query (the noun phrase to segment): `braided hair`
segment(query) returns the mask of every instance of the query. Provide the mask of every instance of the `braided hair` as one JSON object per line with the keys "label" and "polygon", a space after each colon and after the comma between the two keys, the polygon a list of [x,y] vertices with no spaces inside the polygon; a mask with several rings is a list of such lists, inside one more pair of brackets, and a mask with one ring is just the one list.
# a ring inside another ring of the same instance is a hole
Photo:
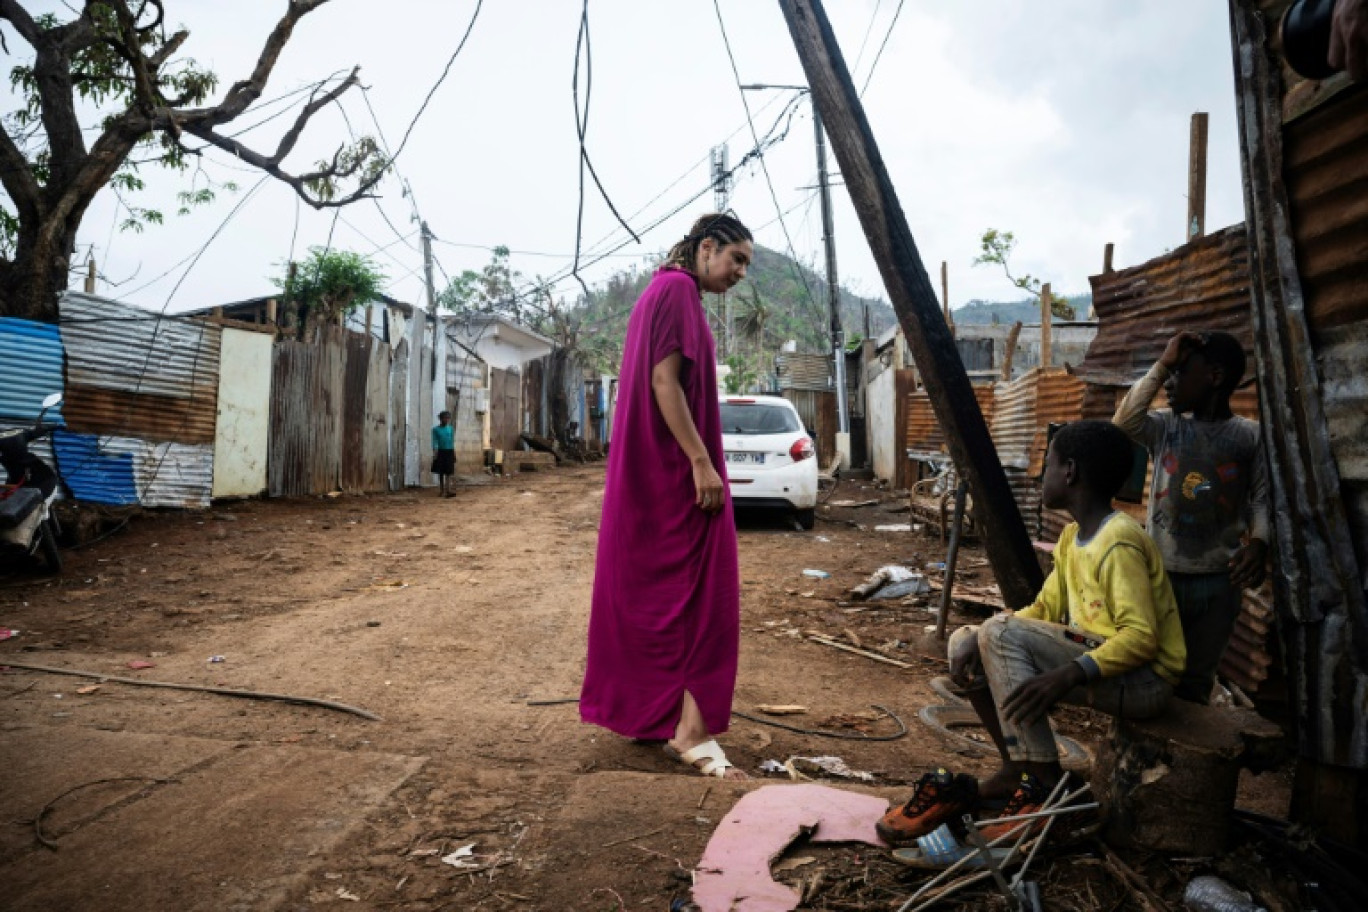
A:
{"label": "braided hair", "polygon": [[675,266],[691,274],[695,272],[698,252],[703,241],[711,237],[721,247],[744,241],[753,241],[752,233],[738,218],[728,213],[711,213],[698,218],[688,234],[671,248],[665,262],[669,265]]}

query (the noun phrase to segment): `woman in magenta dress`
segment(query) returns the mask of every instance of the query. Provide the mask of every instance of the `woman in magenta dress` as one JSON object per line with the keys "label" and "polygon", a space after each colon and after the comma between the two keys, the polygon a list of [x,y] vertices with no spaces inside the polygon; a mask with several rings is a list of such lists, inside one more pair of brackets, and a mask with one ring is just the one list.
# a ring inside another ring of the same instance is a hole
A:
{"label": "woman in magenta dress", "polygon": [[713,737],[728,729],[737,669],[740,593],[736,535],[724,468],[714,342],[702,305],[701,292],[724,293],[743,278],[754,254],[751,232],[731,214],[713,214],[702,217],[674,248],[634,307],[624,343],[612,444],[609,455],[589,631],[588,658],[580,705],[582,719],[634,739],[665,741],[667,750],[703,774],[723,778],[745,778],[727,759]]}

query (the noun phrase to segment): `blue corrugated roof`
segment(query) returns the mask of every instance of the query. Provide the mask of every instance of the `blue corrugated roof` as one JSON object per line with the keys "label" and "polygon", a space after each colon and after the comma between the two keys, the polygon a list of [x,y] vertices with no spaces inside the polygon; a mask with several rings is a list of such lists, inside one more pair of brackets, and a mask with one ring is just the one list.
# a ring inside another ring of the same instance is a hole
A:
{"label": "blue corrugated roof", "polygon": [[[0,316],[0,418],[23,422],[34,421],[41,410],[41,401],[52,392],[63,392],[63,349],[59,325]],[[48,413],[44,419],[53,423],[63,423],[59,408]]]}
{"label": "blue corrugated roof", "polygon": [[131,453],[102,452],[99,446],[99,438],[94,435],[81,434],[60,430],[53,434],[53,444],[61,477],[76,499],[87,502],[120,505],[140,503],[134,475],[133,457]]}

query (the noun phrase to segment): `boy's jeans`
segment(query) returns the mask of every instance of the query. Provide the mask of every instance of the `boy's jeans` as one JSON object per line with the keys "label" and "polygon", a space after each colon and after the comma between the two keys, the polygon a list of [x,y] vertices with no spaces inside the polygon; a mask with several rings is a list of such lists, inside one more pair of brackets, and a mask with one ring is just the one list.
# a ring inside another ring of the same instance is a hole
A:
{"label": "boy's jeans", "polygon": [[1229,572],[1208,574],[1169,573],[1184,634],[1187,652],[1187,666],[1175,692],[1176,697],[1200,704],[1208,704],[1220,661],[1226,649],[1241,608],[1242,594],[1230,581]]}
{"label": "boy's jeans", "polygon": [[[1057,762],[1059,753],[1046,715],[1031,725],[1025,727],[1002,718],[1000,707],[1019,685],[1041,673],[1063,666],[1089,651],[1090,647],[1066,638],[1064,626],[1002,613],[988,620],[980,627],[966,627],[956,631],[948,643],[950,654],[955,654],[958,637],[977,636],[983,673],[997,706],[1008,757],[1017,762]],[[1067,692],[1060,702],[1086,706],[1122,718],[1148,718],[1162,712],[1174,688],[1147,666],[1118,676],[1101,678]]]}

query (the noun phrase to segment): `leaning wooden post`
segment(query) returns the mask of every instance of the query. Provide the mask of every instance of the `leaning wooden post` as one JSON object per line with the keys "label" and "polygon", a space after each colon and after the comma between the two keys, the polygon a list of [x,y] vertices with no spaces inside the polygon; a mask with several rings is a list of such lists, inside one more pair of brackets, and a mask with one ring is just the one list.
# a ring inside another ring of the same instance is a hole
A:
{"label": "leaning wooden post", "polygon": [[779,0],[818,109],[873,254],[956,466],[972,488],[975,519],[982,531],[986,550],[1006,604],[1015,608],[1030,604],[1044,581],[1032,545],[963,364],[895,192],[820,0]]}
{"label": "leaning wooden post", "polygon": [[953,336],[954,330],[954,323],[951,313],[948,292],[948,265],[946,261],[942,261],[941,268],[941,281],[943,313],[945,321],[950,328]]}
{"label": "leaning wooden post", "polygon": [[1188,213],[1186,242],[1204,235],[1208,146],[1208,124],[1209,118],[1207,112],[1197,112],[1192,115],[1190,131],[1190,156],[1188,182]]}
{"label": "leaning wooden post", "polygon": [[1044,283],[1041,292],[1041,324],[1040,347],[1040,366],[1042,370],[1047,369],[1051,366],[1052,358],[1052,296],[1050,283]]}

